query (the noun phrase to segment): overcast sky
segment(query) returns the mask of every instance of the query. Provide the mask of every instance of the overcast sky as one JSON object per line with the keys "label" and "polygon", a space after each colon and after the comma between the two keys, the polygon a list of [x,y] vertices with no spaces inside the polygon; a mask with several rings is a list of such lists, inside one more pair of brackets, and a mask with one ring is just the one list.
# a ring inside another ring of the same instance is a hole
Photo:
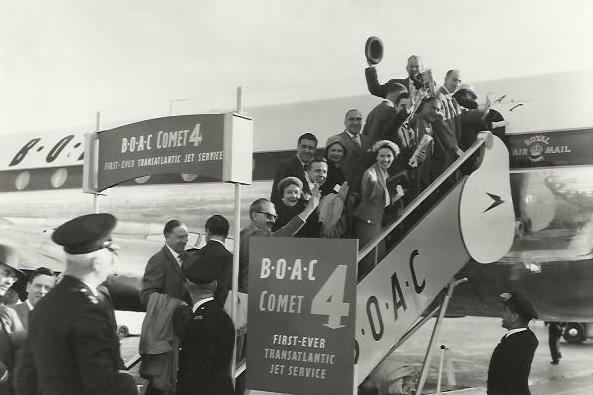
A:
{"label": "overcast sky", "polygon": [[0,0],[0,133],[60,129],[94,123],[96,111],[101,110],[103,121],[133,120],[167,115],[171,99],[189,99],[173,101],[173,113],[202,111],[233,106],[236,85],[244,86],[246,105],[356,95],[365,93],[363,45],[369,35],[381,36],[385,45],[385,57],[378,69],[382,78],[403,77],[406,58],[412,53],[421,55],[439,83],[448,68],[461,68],[466,82],[593,67],[593,2],[588,0],[505,0],[487,1],[471,0],[417,1],[283,0],[238,1],[206,0]]}

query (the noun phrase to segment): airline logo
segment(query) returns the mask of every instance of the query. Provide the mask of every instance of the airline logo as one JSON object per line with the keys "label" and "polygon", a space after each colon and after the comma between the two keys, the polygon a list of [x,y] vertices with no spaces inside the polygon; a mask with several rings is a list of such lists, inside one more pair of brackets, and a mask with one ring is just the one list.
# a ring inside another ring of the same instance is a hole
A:
{"label": "airline logo", "polygon": [[357,289],[356,346],[357,364],[356,377],[359,383],[367,376],[422,313],[451,279],[470,260],[459,231],[459,201],[463,185],[459,183],[453,191],[402,240],[394,250],[390,252],[372,272],[359,283]]}
{"label": "airline logo", "polygon": [[552,132],[517,134],[508,136],[508,141],[512,168],[529,167],[541,167],[569,165],[578,165],[591,164],[592,159],[591,152],[593,152],[593,129],[581,129],[579,130],[565,130]]}
{"label": "airline logo", "polygon": [[472,173],[465,182],[460,202],[460,223],[462,236],[467,250],[472,258],[481,263],[490,263],[498,260],[504,256],[511,247],[514,237],[515,215],[511,195],[508,152],[503,142],[498,137],[493,136],[491,145],[487,143],[486,152],[479,168]]}
{"label": "airline logo", "polygon": [[56,134],[52,136],[36,134],[18,134],[10,136],[10,144],[6,144],[1,148],[4,153],[0,163],[0,171],[7,170],[14,170],[82,165],[84,157],[84,139],[82,134],[67,134]]}

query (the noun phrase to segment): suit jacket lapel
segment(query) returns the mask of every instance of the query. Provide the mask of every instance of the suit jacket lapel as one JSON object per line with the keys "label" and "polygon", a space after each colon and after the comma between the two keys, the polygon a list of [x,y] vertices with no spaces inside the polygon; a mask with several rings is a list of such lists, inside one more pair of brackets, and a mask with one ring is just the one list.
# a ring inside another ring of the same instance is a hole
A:
{"label": "suit jacket lapel", "polygon": [[171,253],[166,245],[164,246],[163,246],[162,250],[164,254],[167,258],[169,263],[180,276],[185,280],[185,276],[180,266],[175,258]]}
{"label": "suit jacket lapel", "polygon": [[350,152],[355,151],[358,156],[359,156],[362,151],[362,136],[359,136],[361,143],[361,145],[357,145],[359,144],[352,138],[348,132],[344,131],[342,133],[344,137],[345,142],[347,142],[348,146],[347,148]]}

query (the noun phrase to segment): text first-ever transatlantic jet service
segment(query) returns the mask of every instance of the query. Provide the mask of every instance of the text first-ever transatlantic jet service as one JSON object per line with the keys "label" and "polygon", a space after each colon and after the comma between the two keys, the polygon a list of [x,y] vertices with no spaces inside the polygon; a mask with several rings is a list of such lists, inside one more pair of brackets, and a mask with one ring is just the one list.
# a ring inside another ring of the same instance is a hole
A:
{"label": "text first-ever transatlantic jet service", "polygon": [[[593,100],[593,92],[580,88],[593,85],[593,72],[579,71],[475,83],[477,95],[484,97],[488,94],[496,109],[508,120],[506,143],[510,153],[511,185],[516,218],[515,237],[512,247],[503,259],[491,264],[468,263],[458,275],[468,277],[469,281],[456,289],[447,314],[490,316],[499,315],[498,295],[508,289],[521,289],[538,310],[540,320],[593,322],[593,114],[589,108]],[[53,229],[65,220],[93,211],[93,196],[82,192],[84,134],[93,131],[93,126],[86,130],[0,135],[0,242],[16,248],[21,258],[21,267],[26,271],[43,265],[57,271],[63,270],[62,250],[50,240]],[[100,211],[113,213],[119,220],[114,236],[121,249],[118,272],[109,285],[117,309],[140,310],[138,291],[146,262],[163,244],[162,228],[169,219],[178,218],[194,232],[190,244],[200,244],[200,233],[206,218],[213,214],[221,214],[232,220],[233,202],[233,187],[190,173],[141,177],[105,191],[99,198]],[[378,103],[378,99],[368,95],[244,109],[254,120],[253,184],[243,189],[241,226],[248,224],[247,208],[256,198],[269,196],[275,167],[283,159],[294,154],[297,136],[305,132],[314,132],[322,145],[326,138],[343,130],[343,120],[347,109],[358,108],[365,116]]]}

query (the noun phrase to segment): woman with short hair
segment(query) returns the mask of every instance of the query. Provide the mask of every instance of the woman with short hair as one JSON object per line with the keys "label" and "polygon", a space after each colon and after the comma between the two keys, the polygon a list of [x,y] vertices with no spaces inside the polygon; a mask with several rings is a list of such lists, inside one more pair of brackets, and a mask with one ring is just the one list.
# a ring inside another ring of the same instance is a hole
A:
{"label": "woman with short hair", "polygon": [[301,180],[296,177],[287,177],[279,181],[277,188],[278,192],[282,202],[276,207],[277,214],[278,216],[272,230],[274,231],[281,228],[304,209],[306,202],[302,197],[302,193],[303,185]]}
{"label": "woman with short hair", "polygon": [[[363,248],[368,243],[374,239],[381,231],[385,209],[401,199],[403,194],[400,187],[390,191],[388,188],[389,169],[400,152],[399,147],[391,141],[387,140],[380,140],[375,143],[372,148],[372,152],[375,158],[375,163],[364,172],[361,183],[361,202],[353,214],[355,218],[355,232],[356,236],[359,240],[359,248]],[[359,273],[364,274],[373,267],[375,263],[374,254],[370,252],[365,259],[362,260],[359,269]],[[379,249],[383,249],[382,245]]]}

